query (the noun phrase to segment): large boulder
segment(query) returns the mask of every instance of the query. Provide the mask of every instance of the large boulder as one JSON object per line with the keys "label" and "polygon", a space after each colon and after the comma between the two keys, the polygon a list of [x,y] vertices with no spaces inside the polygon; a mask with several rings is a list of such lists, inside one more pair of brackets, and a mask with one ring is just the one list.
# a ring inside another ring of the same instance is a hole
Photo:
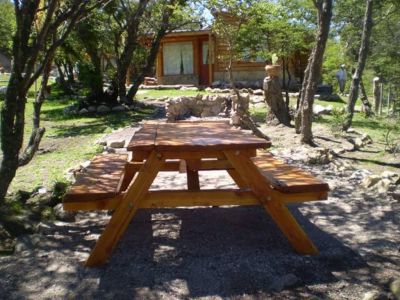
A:
{"label": "large boulder", "polygon": [[333,109],[334,108],[330,105],[328,106],[324,106],[316,104],[314,105],[313,106],[313,111],[314,115],[318,116],[323,115],[330,115],[332,113]]}
{"label": "large boulder", "polygon": [[126,107],[122,105],[117,105],[119,106],[114,106],[112,109],[113,112],[122,112],[127,110],[127,109]]}
{"label": "large boulder", "polygon": [[378,175],[368,175],[370,176],[366,176],[362,181],[361,185],[365,188],[369,188],[377,184],[381,179],[382,178]]}
{"label": "large boulder", "polygon": [[111,110],[108,106],[104,105],[99,105],[97,108],[97,113],[107,113],[111,111]]}
{"label": "large boulder", "polygon": [[59,203],[53,208],[54,214],[57,220],[67,222],[74,222],[76,213],[64,210],[62,203]]}

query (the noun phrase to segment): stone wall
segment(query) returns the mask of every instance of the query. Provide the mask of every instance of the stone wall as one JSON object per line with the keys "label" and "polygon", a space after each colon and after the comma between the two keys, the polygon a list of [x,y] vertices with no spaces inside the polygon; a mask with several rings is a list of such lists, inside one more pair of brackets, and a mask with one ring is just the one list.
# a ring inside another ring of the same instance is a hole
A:
{"label": "stone wall", "polygon": [[175,97],[169,98],[166,102],[166,114],[168,122],[173,122],[177,120],[187,118],[192,116],[197,117],[202,117],[202,118],[219,116],[228,117],[230,112],[230,109],[232,105],[232,95],[198,95],[193,97],[185,97],[187,96]]}

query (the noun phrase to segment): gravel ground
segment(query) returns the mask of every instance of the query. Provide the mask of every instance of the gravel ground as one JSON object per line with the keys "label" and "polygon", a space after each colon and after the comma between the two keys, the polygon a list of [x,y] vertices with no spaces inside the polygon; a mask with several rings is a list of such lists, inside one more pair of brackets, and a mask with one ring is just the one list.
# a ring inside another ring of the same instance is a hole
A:
{"label": "gravel ground", "polygon": [[[369,292],[381,293],[380,296],[395,299],[389,293],[389,284],[396,278],[400,278],[400,202],[359,187],[360,179],[350,175],[354,171],[335,172],[328,166],[304,166],[327,181],[332,189],[329,200],[291,206],[290,209],[319,249],[321,254],[314,256],[302,256],[296,254],[270,218],[261,207],[235,207],[152,210],[139,211],[115,250],[108,264],[101,268],[85,268],[83,264],[110,216],[102,213],[80,213],[74,223],[57,222],[40,226],[42,234],[31,237],[26,243],[19,242],[15,256],[0,257],[0,298],[9,299],[221,299],[361,299]],[[223,188],[235,186],[224,172],[216,171],[201,175],[201,186]],[[168,187],[185,188],[185,174],[166,173],[157,178],[152,188]],[[286,150],[273,149],[277,154],[289,160],[294,157]]]}

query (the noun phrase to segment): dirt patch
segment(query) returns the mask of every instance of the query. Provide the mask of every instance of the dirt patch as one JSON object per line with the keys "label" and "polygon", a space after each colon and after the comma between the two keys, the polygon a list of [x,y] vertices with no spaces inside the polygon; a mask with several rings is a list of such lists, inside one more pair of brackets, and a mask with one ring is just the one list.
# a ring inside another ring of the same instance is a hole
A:
{"label": "dirt patch", "polygon": [[[387,299],[394,299],[389,292],[389,285],[395,279],[400,277],[400,231],[400,202],[392,198],[360,187],[361,179],[354,175],[355,169],[346,169],[340,172],[333,170],[331,165],[307,165],[296,160],[296,151],[302,147],[292,129],[273,127],[263,129],[272,139],[273,151],[290,163],[298,164],[329,183],[331,190],[328,200],[291,206],[290,210],[320,250],[317,256],[297,255],[274,223],[261,207],[235,207],[152,210],[139,211],[115,250],[108,264],[98,269],[86,269],[83,265],[109,218],[106,213],[80,213],[75,223],[55,222],[41,227],[41,236],[35,247],[21,248],[14,256],[0,257],[0,296],[9,299],[87,298],[104,299],[283,299],[362,299],[366,293],[379,293]],[[202,187],[211,188],[234,187],[233,183],[224,172],[215,171],[200,175]],[[158,176],[152,188],[182,188],[186,186],[184,174],[168,173]],[[332,138],[329,134],[315,126],[315,139],[326,147],[335,148],[343,141]],[[334,158],[341,161],[346,159]]]}

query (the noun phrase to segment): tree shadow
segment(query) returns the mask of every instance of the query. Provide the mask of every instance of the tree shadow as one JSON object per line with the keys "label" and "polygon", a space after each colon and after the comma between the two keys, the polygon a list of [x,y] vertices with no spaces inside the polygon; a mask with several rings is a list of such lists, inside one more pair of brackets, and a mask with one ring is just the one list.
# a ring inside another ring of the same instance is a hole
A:
{"label": "tree shadow", "polygon": [[[294,274],[299,278],[298,287],[338,281],[333,272],[354,270],[367,267],[366,263],[358,254],[331,235],[318,228],[300,213],[297,207],[292,207],[291,211],[320,250],[320,254],[316,256],[297,255],[272,220],[261,207],[223,207],[221,208],[173,209],[141,211],[135,218],[100,276],[100,282],[96,297],[125,297],[129,296],[157,298],[167,295],[178,297],[204,297],[208,296],[231,297],[246,294],[273,294],[273,283],[288,274]],[[117,282],[111,278],[124,275],[124,280]]]}

